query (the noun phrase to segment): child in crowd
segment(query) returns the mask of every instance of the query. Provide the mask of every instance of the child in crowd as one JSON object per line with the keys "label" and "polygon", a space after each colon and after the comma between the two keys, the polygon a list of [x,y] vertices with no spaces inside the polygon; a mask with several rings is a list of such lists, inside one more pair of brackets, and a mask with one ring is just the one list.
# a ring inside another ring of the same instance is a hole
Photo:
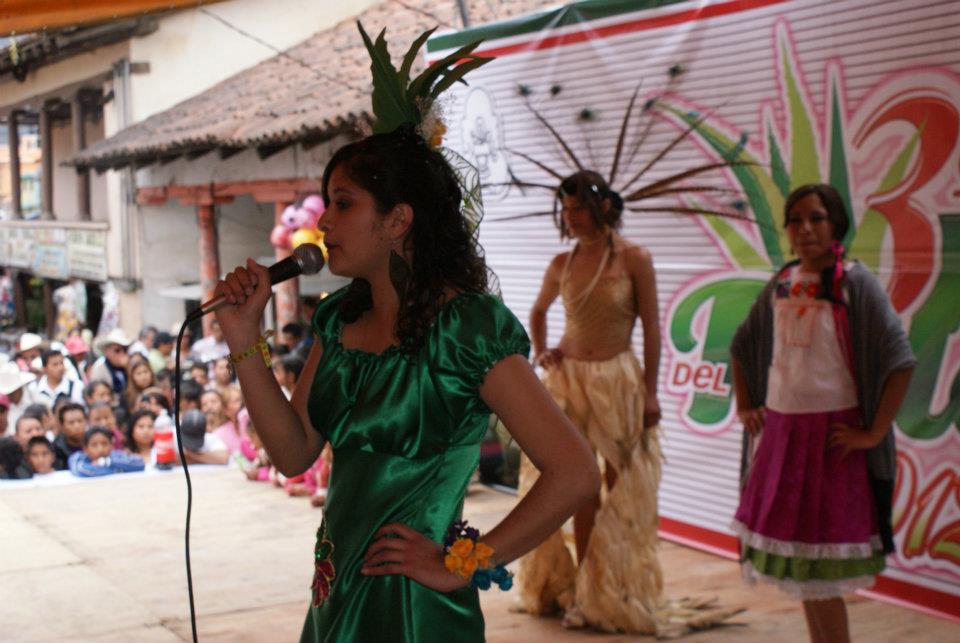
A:
{"label": "child in crowd", "polygon": [[121,450],[113,448],[113,436],[110,430],[101,426],[92,426],[83,434],[83,450],[73,453],[68,460],[69,470],[77,477],[94,477],[112,474],[139,471],[143,471],[145,467],[144,461],[140,456],[127,453]]}
{"label": "child in crowd", "polygon": [[[61,408],[68,404],[74,404],[73,400],[62,396],[59,396],[52,407],[53,431],[47,431],[47,438],[52,442],[54,441],[61,431],[61,427],[59,419],[59,412]],[[81,401],[80,405],[84,405]]]}
{"label": "child in crowd", "polygon": [[207,421],[201,410],[191,409],[183,414],[180,423],[180,429],[185,457],[188,464],[214,464],[223,465],[227,464],[229,457],[228,449],[221,439],[213,433],[207,432],[206,427]]}
{"label": "child in crowd", "polygon": [[192,410],[200,410],[200,400],[204,389],[195,380],[184,380],[180,386],[180,409],[181,419],[186,412]]}
{"label": "child in crowd", "polygon": [[229,397],[230,404],[228,407],[228,400],[223,398],[220,392],[214,389],[206,390],[201,397],[201,408],[208,418],[208,430],[216,434],[225,444],[231,455],[240,449],[241,434],[237,428],[235,419],[237,413],[242,407],[242,396],[237,385],[226,388],[226,393]]}
{"label": "child in crowd", "polygon": [[154,428],[155,430],[173,426],[173,422],[170,412],[170,402],[167,396],[158,388],[152,388],[142,392],[137,409],[146,409],[151,411],[155,414]]}
{"label": "child in crowd", "polygon": [[291,496],[310,496],[312,506],[324,506],[330,474],[330,467],[332,459],[332,450],[328,449],[329,443],[313,465],[302,474],[289,478],[282,478],[284,490]]}
{"label": "child in crowd", "polygon": [[224,401],[219,392],[213,389],[207,389],[201,394],[200,401],[200,409],[207,418],[207,430],[211,432],[215,431],[227,421],[224,409]]}
{"label": "child in crowd", "polygon": [[137,402],[141,393],[145,390],[155,385],[155,377],[153,372],[147,359],[138,354],[132,356],[127,366],[128,378],[128,382],[125,394],[128,409],[133,409]]}
{"label": "child in crowd", "polygon": [[32,473],[24,460],[24,449],[14,437],[4,437],[0,439],[0,479],[26,479],[32,477]]}
{"label": "child in crowd", "polygon": [[281,356],[277,359],[274,359],[273,364],[274,375],[282,390],[287,399],[290,399],[294,387],[304,367],[304,361],[296,355],[290,354]]}
{"label": "child in crowd", "polygon": [[87,411],[81,404],[69,403],[60,407],[58,414],[61,429],[59,434],[53,442],[55,457],[55,468],[59,470],[67,469],[69,456],[83,448],[83,437],[87,427]]}
{"label": "child in crowd", "polygon": [[172,402],[173,390],[173,385],[174,371],[170,369],[165,368],[155,374],[156,387],[160,389],[167,397],[168,401]]}
{"label": "child in crowd", "polygon": [[[50,440],[54,439],[59,430],[57,422],[49,407],[42,403],[30,404],[24,411],[21,417],[29,417],[37,419],[41,423],[44,433]],[[62,397],[58,399],[70,399]]]}
{"label": "child in crowd", "polygon": [[189,372],[192,380],[198,384],[201,388],[203,390],[207,389],[209,384],[210,384],[207,364],[203,362],[196,362],[191,365]]}
{"label": "child in crowd", "polygon": [[125,440],[125,446],[129,452],[140,456],[146,462],[154,463],[155,455],[153,451],[156,415],[149,409],[141,408],[131,414],[126,425]]}
{"label": "child in crowd", "polygon": [[226,400],[226,393],[230,386],[233,385],[235,380],[233,371],[230,366],[228,358],[223,357],[215,360],[213,366],[213,377],[212,388],[218,391]]}
{"label": "child in crowd", "polygon": [[331,444],[327,442],[324,447],[318,460],[315,466],[316,486],[311,499],[312,506],[317,507],[322,507],[325,503],[332,467],[333,452]]}
{"label": "child in crowd", "polygon": [[133,410],[137,410],[145,408],[150,410],[157,416],[164,414],[169,415],[170,411],[170,401],[160,388],[155,387],[146,390],[141,394],[137,404]]}
{"label": "child in crowd", "polygon": [[54,472],[55,455],[52,444],[43,436],[35,436],[28,441],[25,457],[26,462],[35,475],[45,475]]}
{"label": "child in crowd", "polygon": [[240,449],[234,455],[241,469],[250,481],[269,481],[276,476],[272,472],[272,467],[267,453],[245,409],[239,416],[239,422],[244,426]]}
{"label": "child in crowd", "polygon": [[48,408],[52,407],[57,397],[63,395],[78,403],[82,401],[82,384],[77,380],[67,376],[67,371],[63,355],[59,350],[48,349],[41,351],[40,358],[44,375],[33,384],[35,398],[43,402]]}
{"label": "child in crowd", "polygon": [[[799,259],[784,266],[767,284],[735,336],[731,347],[737,411],[745,430],[744,464],[750,466],[732,527],[740,537],[744,578],[768,581],[802,601],[810,638],[815,643],[842,643],[851,640],[843,594],[872,585],[885,564],[885,554],[893,551],[891,512],[896,454],[891,424],[906,393],[915,359],[897,314],[876,278],[861,263],[844,260],[842,241],[851,223],[842,196],[830,185],[809,185],[798,188],[787,197],[784,212],[786,236]],[[760,440],[752,458],[752,441]]]}
{"label": "child in crowd", "polygon": [[103,426],[112,432],[114,449],[122,449],[124,445],[124,434],[119,428],[119,422],[114,408],[103,402],[96,402],[89,406],[89,414],[88,419],[90,426]]}
{"label": "child in crowd", "polygon": [[112,406],[114,402],[114,396],[112,386],[104,381],[100,380],[92,380],[83,388],[83,397],[84,403],[88,408],[95,402],[105,402]]}
{"label": "child in crowd", "polygon": [[227,418],[227,423],[220,428],[218,434],[224,441],[232,452],[237,451],[240,447],[240,442],[243,436],[238,417],[240,413],[244,408],[244,401],[242,392],[238,384],[233,384],[228,387],[224,393],[224,412]]}

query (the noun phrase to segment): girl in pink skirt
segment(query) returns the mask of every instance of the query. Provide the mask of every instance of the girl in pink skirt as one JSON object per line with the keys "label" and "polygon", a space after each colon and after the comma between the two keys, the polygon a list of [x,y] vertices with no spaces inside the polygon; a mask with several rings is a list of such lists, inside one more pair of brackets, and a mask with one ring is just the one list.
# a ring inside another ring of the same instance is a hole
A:
{"label": "girl in pink skirt", "polygon": [[785,226],[790,245],[799,260],[787,264],[764,288],[731,345],[738,415],[745,428],[744,470],[745,484],[732,526],[742,541],[742,568],[747,581],[766,580],[802,600],[812,642],[849,642],[849,631],[843,593],[872,585],[875,575],[884,568],[884,555],[894,550],[890,523],[895,460],[894,434],[890,426],[904,397],[915,360],[896,313],[876,279],[859,262],[844,262],[841,242],[850,225],[842,197],[829,185],[806,185],[792,192],[785,205]]}

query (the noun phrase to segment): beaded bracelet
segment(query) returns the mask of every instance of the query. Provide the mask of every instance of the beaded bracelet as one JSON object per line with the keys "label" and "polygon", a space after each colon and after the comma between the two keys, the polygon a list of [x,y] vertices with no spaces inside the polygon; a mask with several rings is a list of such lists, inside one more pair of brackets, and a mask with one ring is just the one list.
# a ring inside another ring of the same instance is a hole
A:
{"label": "beaded bracelet", "polygon": [[266,340],[275,333],[271,330],[266,332],[252,345],[244,351],[236,355],[231,354],[228,359],[229,365],[235,368],[238,363],[250,356],[260,352],[267,368],[272,368],[269,347]]}
{"label": "beaded bracelet", "polygon": [[450,525],[444,540],[444,562],[446,569],[464,578],[469,578],[471,586],[485,591],[495,584],[504,592],[512,588],[512,574],[501,564],[493,565],[491,558],[494,552],[492,548],[478,540],[480,535],[477,529],[467,526],[467,521],[459,520]]}

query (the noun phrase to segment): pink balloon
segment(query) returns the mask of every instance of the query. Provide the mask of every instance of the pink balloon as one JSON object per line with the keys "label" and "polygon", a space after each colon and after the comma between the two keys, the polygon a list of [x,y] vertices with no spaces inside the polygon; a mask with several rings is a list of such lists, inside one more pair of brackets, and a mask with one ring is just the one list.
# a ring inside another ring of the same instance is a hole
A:
{"label": "pink balloon", "polygon": [[321,196],[313,194],[306,197],[301,204],[301,208],[307,210],[316,215],[317,218],[323,214],[325,210],[325,205]]}
{"label": "pink balloon", "polygon": [[270,236],[270,241],[273,246],[280,249],[290,249],[290,239],[292,232],[282,224],[277,224],[272,230]]}
{"label": "pink balloon", "polygon": [[323,214],[322,212],[318,213],[311,210],[307,210],[309,217],[306,226],[312,229],[316,229]]}
{"label": "pink balloon", "polygon": [[311,224],[311,220],[314,216],[312,212],[301,207],[296,210],[296,219],[299,223],[299,228],[303,228],[305,227],[310,228],[315,227]]}
{"label": "pink balloon", "polygon": [[281,216],[281,223],[289,230],[293,231],[303,226],[306,222],[305,217],[306,213],[302,212],[301,209],[291,204],[285,208]]}

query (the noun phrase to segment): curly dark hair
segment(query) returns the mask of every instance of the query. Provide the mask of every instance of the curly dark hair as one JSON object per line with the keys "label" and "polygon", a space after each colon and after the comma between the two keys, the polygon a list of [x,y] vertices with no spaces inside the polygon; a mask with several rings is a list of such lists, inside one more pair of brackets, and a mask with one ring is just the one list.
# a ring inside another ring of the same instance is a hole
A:
{"label": "curly dark hair", "polygon": [[[330,203],[328,188],[332,172],[341,165],[349,179],[373,196],[378,213],[385,215],[398,203],[409,204],[415,214],[406,242],[411,251],[410,277],[402,289],[398,288],[400,303],[395,332],[404,350],[414,352],[423,344],[428,330],[443,303],[445,287],[464,292],[486,292],[488,285],[488,275],[483,255],[470,224],[461,211],[462,192],[456,175],[441,153],[429,147],[410,125],[404,125],[390,133],[373,135],[340,148],[326,166],[322,181],[322,195],[326,205]],[[353,280],[340,304],[339,312],[346,324],[356,320],[372,305],[370,286],[366,280],[358,278]]]}
{"label": "curly dark hair", "polygon": [[[598,228],[609,227],[615,229],[620,227],[624,204],[622,197],[608,185],[605,179],[599,174],[590,170],[581,170],[563,179],[555,194],[553,216],[555,224],[560,231],[561,239],[569,238],[569,233],[561,213],[561,201],[563,196],[576,196],[580,203],[590,210],[593,222]],[[610,208],[604,213],[603,204],[604,199],[610,199]]]}

